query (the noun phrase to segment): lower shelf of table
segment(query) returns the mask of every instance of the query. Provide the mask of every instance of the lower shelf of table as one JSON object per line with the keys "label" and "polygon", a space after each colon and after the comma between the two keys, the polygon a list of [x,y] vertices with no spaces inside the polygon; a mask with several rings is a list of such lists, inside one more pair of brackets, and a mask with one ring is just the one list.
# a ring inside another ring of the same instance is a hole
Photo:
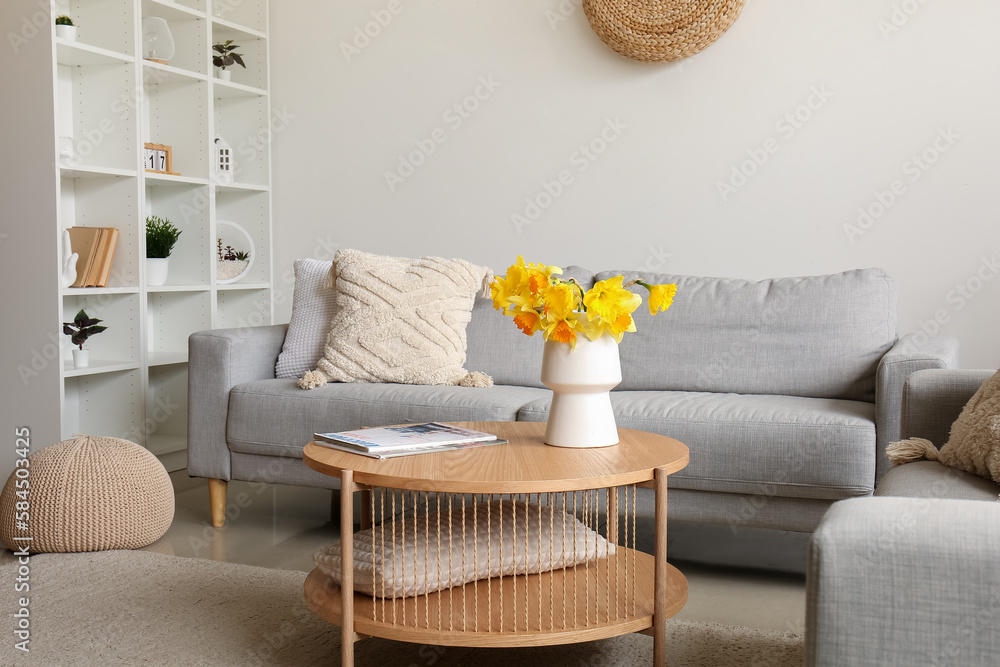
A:
{"label": "lower shelf of table", "polygon": [[[424,596],[384,600],[360,593],[354,595],[354,630],[360,634],[400,641],[456,646],[541,646],[589,641],[649,630],[653,625],[655,559],[649,554],[619,547],[617,553],[584,566],[525,576],[486,579]],[[307,605],[316,615],[342,626],[341,589],[317,568],[307,577],[304,588]],[[677,569],[667,564],[665,617],[674,616],[687,601],[687,580]]]}

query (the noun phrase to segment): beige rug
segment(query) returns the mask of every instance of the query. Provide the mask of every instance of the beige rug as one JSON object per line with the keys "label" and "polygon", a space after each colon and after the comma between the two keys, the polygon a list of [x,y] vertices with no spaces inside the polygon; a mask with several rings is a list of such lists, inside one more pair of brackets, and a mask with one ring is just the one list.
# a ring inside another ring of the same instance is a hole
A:
{"label": "beige rug", "polygon": [[[17,598],[26,593],[14,593],[18,564],[0,565],[0,586],[5,590],[0,623],[0,665],[70,665],[339,665],[339,629],[313,616],[304,605],[302,591],[305,574],[145,552],[109,551],[96,553],[34,556],[30,560],[30,654],[14,649],[14,613]],[[652,638],[639,634],[571,646],[507,649],[476,649],[424,646],[371,639],[356,645],[356,665],[388,667],[551,665],[586,666],[647,665],[652,663]],[[674,620],[669,624],[670,666],[800,666],[803,661],[802,636]]]}

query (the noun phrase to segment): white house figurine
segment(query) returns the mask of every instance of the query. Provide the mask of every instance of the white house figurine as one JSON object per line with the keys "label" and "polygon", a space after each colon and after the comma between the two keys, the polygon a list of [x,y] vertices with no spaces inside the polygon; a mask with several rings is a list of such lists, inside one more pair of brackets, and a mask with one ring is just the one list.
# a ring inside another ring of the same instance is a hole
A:
{"label": "white house figurine", "polygon": [[214,153],[215,161],[214,165],[215,181],[218,184],[229,184],[233,182],[233,171],[232,148],[220,135],[216,135],[214,141]]}

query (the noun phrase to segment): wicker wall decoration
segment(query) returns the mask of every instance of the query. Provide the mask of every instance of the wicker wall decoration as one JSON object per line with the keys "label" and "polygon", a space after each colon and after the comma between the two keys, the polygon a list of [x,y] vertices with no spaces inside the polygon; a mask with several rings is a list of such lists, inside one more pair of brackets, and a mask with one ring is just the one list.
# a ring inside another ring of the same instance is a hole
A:
{"label": "wicker wall decoration", "polygon": [[583,0],[583,8],[594,31],[607,45],[620,54],[640,62],[668,62],[692,56],[717,40],[737,20],[746,0]]}

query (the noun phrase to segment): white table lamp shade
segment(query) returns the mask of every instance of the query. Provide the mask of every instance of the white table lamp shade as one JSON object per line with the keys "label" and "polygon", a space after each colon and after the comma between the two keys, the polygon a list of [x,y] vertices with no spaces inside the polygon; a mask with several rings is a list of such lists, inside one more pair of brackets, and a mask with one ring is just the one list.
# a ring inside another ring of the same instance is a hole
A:
{"label": "white table lamp shade", "polygon": [[147,17],[142,20],[143,42],[143,59],[168,61],[175,55],[175,44],[167,23],[165,19],[157,17]]}

